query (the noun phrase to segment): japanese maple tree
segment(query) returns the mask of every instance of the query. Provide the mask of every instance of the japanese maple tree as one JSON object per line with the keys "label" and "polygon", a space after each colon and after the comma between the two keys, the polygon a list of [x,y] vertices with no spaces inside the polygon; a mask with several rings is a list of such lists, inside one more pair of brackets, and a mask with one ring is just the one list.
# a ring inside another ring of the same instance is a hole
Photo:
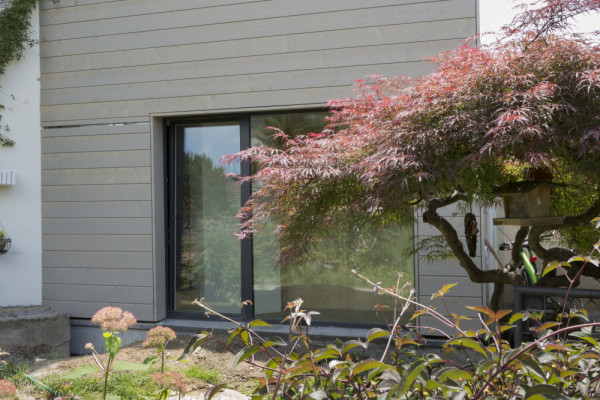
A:
{"label": "japanese maple tree", "polygon": [[[597,43],[580,35],[564,32],[573,16],[600,10],[600,0],[540,0],[521,4],[522,11],[506,29],[504,40],[486,48],[479,48],[466,44],[455,50],[435,56],[431,61],[437,64],[437,71],[422,77],[371,77],[356,84],[356,98],[332,100],[328,127],[321,132],[292,138],[280,131],[274,132],[283,148],[253,147],[232,157],[256,163],[259,168],[253,176],[239,179],[260,183],[249,202],[241,209],[241,236],[249,236],[270,220],[277,221],[280,244],[279,263],[286,264],[305,257],[314,243],[327,234],[342,215],[351,217],[354,224],[413,224],[415,207],[422,207],[425,222],[439,229],[448,247],[474,283],[492,282],[496,284],[495,303],[504,284],[524,284],[523,276],[516,271],[518,250],[509,265],[495,270],[481,270],[465,250],[457,232],[437,211],[441,208],[461,201],[465,207],[489,203],[496,199],[495,188],[509,182],[521,180],[523,168],[542,167],[552,170],[554,181],[570,184],[570,210],[581,210],[565,218],[563,226],[522,227],[517,235],[515,249],[527,236],[534,252],[545,261],[568,259],[573,254],[565,248],[544,248],[538,239],[543,232],[585,225],[600,214],[600,49]],[[568,282],[563,276],[546,276],[539,284],[558,286]],[[600,278],[600,269],[593,267],[584,270],[584,275]]]}

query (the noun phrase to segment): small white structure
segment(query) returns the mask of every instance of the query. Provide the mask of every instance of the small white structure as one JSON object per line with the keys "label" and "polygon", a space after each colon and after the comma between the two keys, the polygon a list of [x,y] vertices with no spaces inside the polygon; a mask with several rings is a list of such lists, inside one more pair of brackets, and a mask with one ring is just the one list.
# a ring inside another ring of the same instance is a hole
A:
{"label": "small white structure", "polygon": [[[42,305],[41,218],[41,155],[40,132],[40,68],[39,45],[25,49],[23,58],[18,61],[13,61],[7,68],[5,74],[0,75],[0,102],[5,108],[2,112],[2,126],[8,125],[11,131],[6,134],[16,142],[14,148],[0,148],[0,222],[12,241],[10,251],[0,256],[0,307]],[[33,10],[31,22],[31,38],[39,41],[39,25],[38,10]],[[19,181],[15,180],[18,171]]]}

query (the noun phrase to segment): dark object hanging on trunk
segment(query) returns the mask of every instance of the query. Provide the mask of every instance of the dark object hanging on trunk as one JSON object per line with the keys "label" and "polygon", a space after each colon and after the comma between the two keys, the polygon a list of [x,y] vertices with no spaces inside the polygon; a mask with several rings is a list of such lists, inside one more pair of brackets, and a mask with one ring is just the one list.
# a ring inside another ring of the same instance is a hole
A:
{"label": "dark object hanging on trunk", "polygon": [[479,231],[477,225],[476,216],[472,213],[465,213],[464,221],[465,233],[467,246],[469,251],[469,257],[476,257],[477,243],[477,235]]}

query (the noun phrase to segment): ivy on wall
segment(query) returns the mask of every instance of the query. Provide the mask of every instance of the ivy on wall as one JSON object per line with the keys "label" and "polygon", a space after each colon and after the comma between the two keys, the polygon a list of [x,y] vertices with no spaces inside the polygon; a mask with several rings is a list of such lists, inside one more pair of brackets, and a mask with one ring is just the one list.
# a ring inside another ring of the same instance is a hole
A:
{"label": "ivy on wall", "polygon": [[[36,42],[29,37],[29,29],[31,25],[30,19],[32,10],[36,7],[38,0],[0,0],[0,75],[4,74],[6,68],[11,61],[20,59],[27,45],[31,46]],[[3,126],[0,124],[0,146],[7,147],[14,145],[13,141],[4,134],[8,131],[8,126]],[[0,111],[5,108],[0,104]],[[0,114],[0,123],[2,117]]]}

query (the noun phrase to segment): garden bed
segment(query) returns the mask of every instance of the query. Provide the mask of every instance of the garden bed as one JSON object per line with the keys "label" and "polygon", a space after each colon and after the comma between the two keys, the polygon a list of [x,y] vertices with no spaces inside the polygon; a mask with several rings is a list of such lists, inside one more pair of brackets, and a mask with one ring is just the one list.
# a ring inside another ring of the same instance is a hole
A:
{"label": "garden bed", "polygon": [[[177,371],[189,371],[190,367],[196,366],[193,372],[197,371],[198,377],[190,378],[188,385],[190,395],[200,395],[219,383],[226,383],[228,388],[247,395],[251,393],[256,384],[252,379],[260,376],[260,371],[244,363],[232,368],[234,355],[221,350],[216,344],[208,342],[185,361],[179,362],[175,360],[182,354],[188,338],[180,335],[179,339],[169,342],[166,353],[170,356],[167,361],[167,369]],[[53,376],[63,376],[74,368],[87,364],[93,364],[94,360],[91,355],[78,356],[36,361],[28,366],[29,375],[38,380],[46,381]],[[156,355],[156,348],[143,348],[141,342],[137,342],[122,349],[117,356],[117,360],[141,363],[147,358]],[[24,400],[45,399],[45,394],[32,384],[19,389],[18,399]],[[159,364],[155,364],[148,372],[150,375],[159,368]],[[97,379],[103,380],[98,372]]]}

